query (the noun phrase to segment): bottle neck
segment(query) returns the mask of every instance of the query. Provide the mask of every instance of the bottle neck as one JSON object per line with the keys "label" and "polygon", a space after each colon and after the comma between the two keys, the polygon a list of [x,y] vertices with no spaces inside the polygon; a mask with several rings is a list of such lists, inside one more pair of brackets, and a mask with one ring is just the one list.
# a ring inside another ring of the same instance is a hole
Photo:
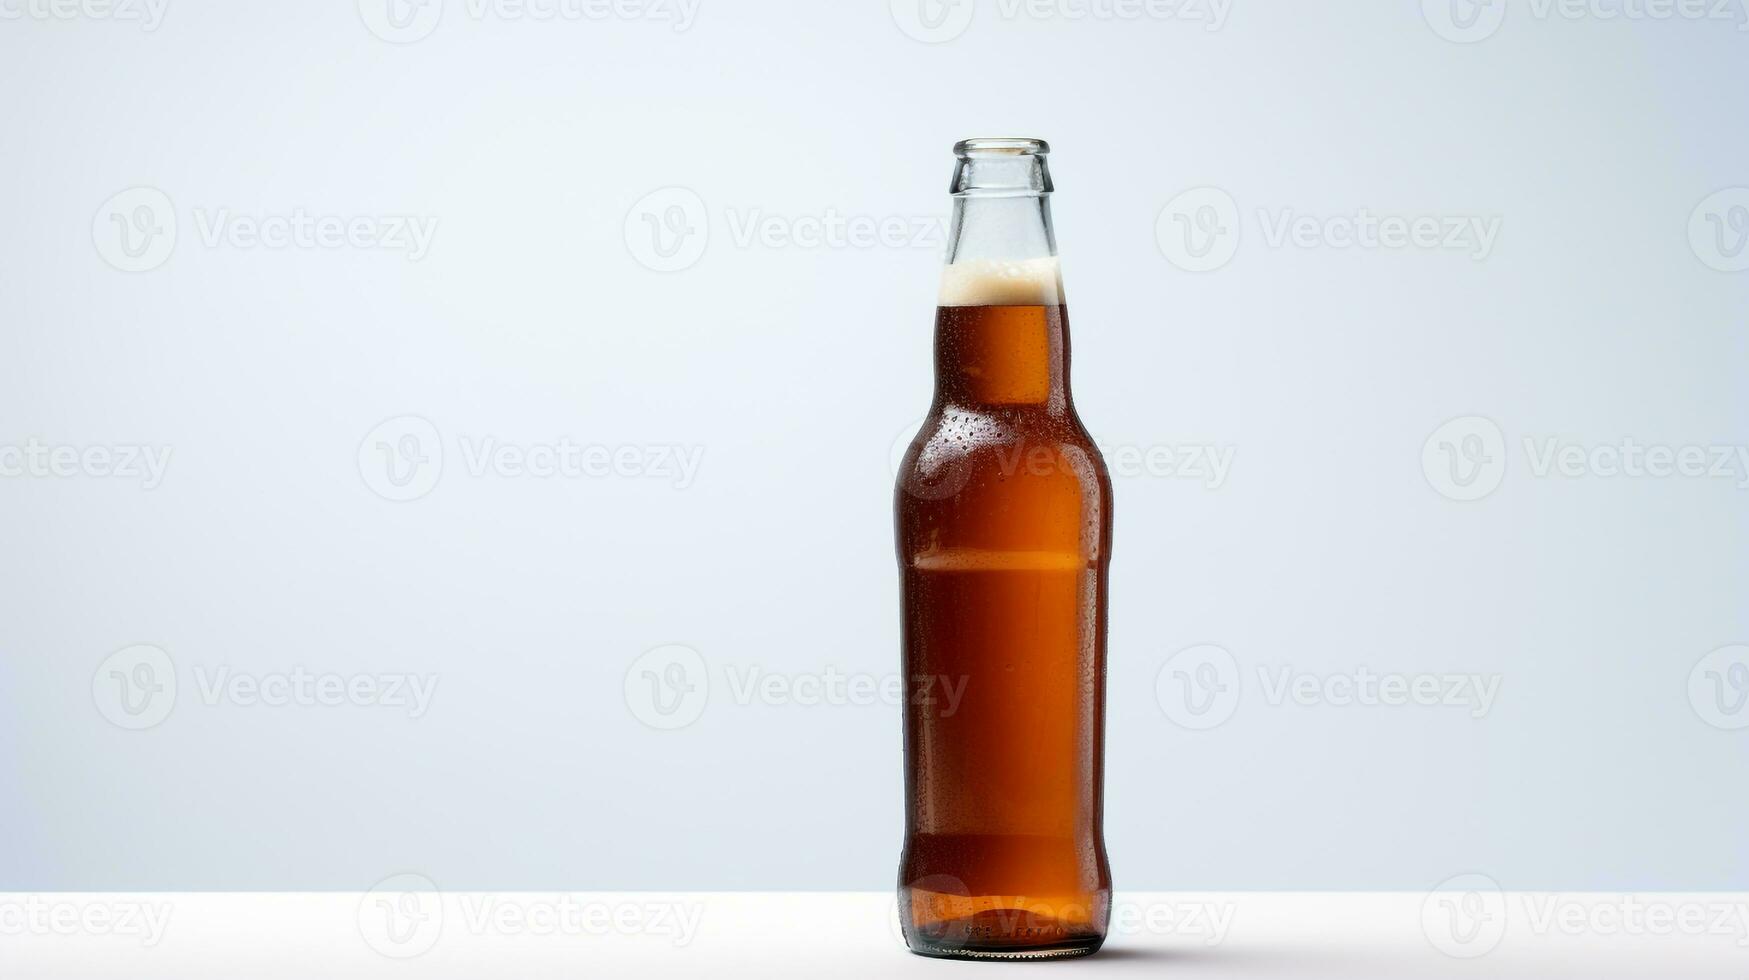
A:
{"label": "bottle neck", "polygon": [[947,259],[948,265],[971,261],[1055,258],[1056,248],[1048,200],[1054,189],[1046,159],[1049,147],[1041,141],[1016,139],[965,140],[955,147],[957,161],[950,189],[954,202]]}
{"label": "bottle neck", "polygon": [[1048,192],[995,196],[955,194],[949,232],[947,266],[1000,262],[1036,262],[1057,257]]}
{"label": "bottle neck", "polygon": [[[960,157],[953,181],[954,205],[947,260],[943,271],[936,330],[937,400],[966,407],[1035,406],[1057,415],[1069,410],[1069,338],[1049,203],[1052,186],[1041,142],[1017,141],[969,141],[956,149]],[[1003,143],[995,148],[970,144]]]}
{"label": "bottle neck", "polygon": [[1051,416],[1065,415],[1070,409],[1069,371],[1070,347],[1065,306],[1053,305],[946,306],[938,307],[935,341],[936,395],[938,403],[977,411],[1010,408],[1038,409]]}

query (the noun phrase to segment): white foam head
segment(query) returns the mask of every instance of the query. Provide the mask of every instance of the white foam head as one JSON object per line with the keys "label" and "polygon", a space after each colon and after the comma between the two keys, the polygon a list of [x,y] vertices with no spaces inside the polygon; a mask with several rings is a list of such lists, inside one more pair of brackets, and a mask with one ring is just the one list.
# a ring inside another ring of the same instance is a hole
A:
{"label": "white foam head", "polygon": [[1058,258],[1052,257],[1007,260],[978,259],[955,262],[943,268],[938,304],[943,307],[1061,305],[1063,293]]}

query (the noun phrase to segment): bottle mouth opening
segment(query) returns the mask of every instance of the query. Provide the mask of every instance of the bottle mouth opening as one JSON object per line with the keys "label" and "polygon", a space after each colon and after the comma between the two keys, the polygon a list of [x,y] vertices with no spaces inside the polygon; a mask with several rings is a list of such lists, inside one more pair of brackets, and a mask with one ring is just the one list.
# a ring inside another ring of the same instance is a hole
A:
{"label": "bottle mouth opening", "polygon": [[1046,158],[1050,148],[1043,139],[999,137],[965,139],[955,144],[956,164],[950,191],[956,197],[1012,197],[1050,194],[1053,189]]}
{"label": "bottle mouth opening", "polygon": [[1000,156],[1047,155],[1050,151],[1049,144],[1042,139],[1013,137],[984,137],[963,139],[954,145],[954,154],[962,159],[977,156]]}

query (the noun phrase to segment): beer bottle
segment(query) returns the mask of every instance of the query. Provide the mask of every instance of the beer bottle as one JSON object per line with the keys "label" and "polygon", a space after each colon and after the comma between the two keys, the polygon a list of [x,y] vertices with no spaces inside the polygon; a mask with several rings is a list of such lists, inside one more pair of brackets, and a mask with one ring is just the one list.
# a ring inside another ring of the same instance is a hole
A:
{"label": "beer bottle", "polygon": [[911,950],[926,955],[981,958],[1035,958],[1091,954],[1103,941],[1110,912],[1110,879],[1102,835],[1103,740],[1107,583],[1111,535],[1111,485],[1102,457],[1077,416],[1070,394],[1068,324],[1049,208],[1048,145],[1039,139],[968,139],[955,146],[953,216],[935,323],[935,392],[932,407],[901,463],[895,496],[897,554],[902,581],[903,667],[914,691],[933,693],[907,699],[904,722],[906,833],[898,885],[901,928]]}

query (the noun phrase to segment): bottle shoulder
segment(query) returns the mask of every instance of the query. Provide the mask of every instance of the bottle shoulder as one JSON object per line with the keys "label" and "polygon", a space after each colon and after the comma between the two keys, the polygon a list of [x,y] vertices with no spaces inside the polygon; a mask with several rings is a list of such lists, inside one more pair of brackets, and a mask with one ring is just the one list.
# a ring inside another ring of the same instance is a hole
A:
{"label": "bottle shoulder", "polygon": [[915,435],[898,469],[899,491],[935,486],[935,497],[972,485],[997,493],[1003,486],[1076,487],[1081,495],[1103,500],[1111,495],[1108,470],[1101,451],[1071,407],[1054,413],[1003,406],[991,408],[947,405],[932,411]]}
{"label": "bottle shoulder", "polygon": [[1043,419],[1013,412],[948,411],[928,418],[912,442],[899,469],[895,497],[896,532],[900,562],[910,568],[1040,570],[1039,561],[1088,570],[1101,569],[1109,554],[1113,507],[1111,482],[1101,452],[1075,417],[1067,413]]}
{"label": "bottle shoulder", "polygon": [[969,454],[995,447],[1061,448],[1074,450],[1103,466],[1103,454],[1070,403],[1052,411],[1036,406],[985,406],[948,404],[933,406],[920,425],[912,441],[913,446],[924,445],[935,451]]}

